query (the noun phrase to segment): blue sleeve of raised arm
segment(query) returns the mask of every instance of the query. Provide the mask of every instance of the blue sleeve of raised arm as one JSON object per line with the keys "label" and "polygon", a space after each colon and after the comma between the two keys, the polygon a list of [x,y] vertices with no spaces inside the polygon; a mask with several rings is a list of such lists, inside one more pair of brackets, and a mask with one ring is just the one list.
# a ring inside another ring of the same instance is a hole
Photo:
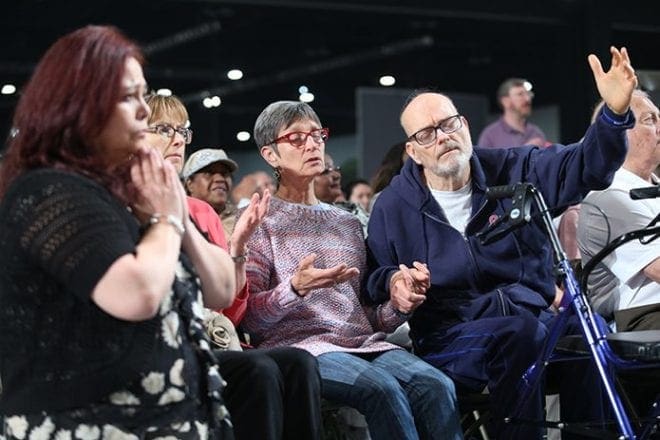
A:
{"label": "blue sleeve of raised arm", "polygon": [[589,191],[607,188],[611,183],[615,172],[623,163],[627,150],[627,143],[625,131],[634,125],[634,117],[630,111],[623,115],[616,115],[607,108],[604,108],[598,118],[589,128],[580,142],[567,146],[558,145],[533,151],[529,157],[529,161],[526,165],[526,180],[533,183],[541,190],[548,206],[563,206],[579,202]]}

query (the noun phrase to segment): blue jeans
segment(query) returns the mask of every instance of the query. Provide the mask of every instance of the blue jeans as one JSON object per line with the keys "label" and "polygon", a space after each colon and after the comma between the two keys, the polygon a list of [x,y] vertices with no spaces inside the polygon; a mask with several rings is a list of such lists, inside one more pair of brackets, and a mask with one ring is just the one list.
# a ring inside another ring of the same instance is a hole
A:
{"label": "blue jeans", "polygon": [[322,396],[331,401],[353,407],[365,416],[372,440],[387,439],[403,440],[408,439],[462,439],[457,400],[453,382],[442,372],[415,356],[403,350],[395,349],[381,353],[361,355],[342,352],[331,352],[318,356],[318,360],[322,384]]}

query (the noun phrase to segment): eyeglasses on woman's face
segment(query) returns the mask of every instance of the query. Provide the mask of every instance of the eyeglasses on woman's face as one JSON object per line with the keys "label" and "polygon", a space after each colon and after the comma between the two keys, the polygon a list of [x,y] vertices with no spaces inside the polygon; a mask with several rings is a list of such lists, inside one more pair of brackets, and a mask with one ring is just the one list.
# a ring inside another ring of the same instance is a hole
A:
{"label": "eyeglasses on woman's face", "polygon": [[282,142],[286,142],[296,148],[301,148],[306,144],[308,137],[311,137],[313,141],[317,144],[325,143],[329,136],[329,128],[318,128],[320,129],[315,129],[308,132],[293,132],[285,134],[273,140],[268,144],[276,144]]}
{"label": "eyeglasses on woman's face", "polygon": [[174,138],[175,133],[179,133],[183,138],[186,144],[190,144],[192,140],[192,130],[188,128],[182,127],[173,127],[171,124],[162,123],[150,127],[146,130],[152,133],[158,134],[163,137],[170,139]]}
{"label": "eyeglasses on woman's face", "polygon": [[409,137],[408,140],[414,140],[421,146],[429,146],[435,142],[437,138],[438,130],[446,134],[454,133],[462,127],[462,116],[459,113],[442,120],[436,125],[423,128],[419,130]]}

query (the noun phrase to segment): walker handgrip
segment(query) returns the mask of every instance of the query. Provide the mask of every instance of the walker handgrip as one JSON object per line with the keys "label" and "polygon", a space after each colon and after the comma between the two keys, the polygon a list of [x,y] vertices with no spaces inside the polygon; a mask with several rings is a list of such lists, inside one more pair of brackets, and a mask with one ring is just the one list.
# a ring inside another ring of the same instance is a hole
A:
{"label": "walker handgrip", "polygon": [[520,183],[510,185],[494,186],[486,188],[486,195],[488,199],[495,200],[493,199],[509,198],[513,197],[514,194]]}
{"label": "walker handgrip", "polygon": [[655,186],[646,187],[631,189],[629,192],[630,198],[634,200],[653,198],[656,198],[660,196],[660,184]]}

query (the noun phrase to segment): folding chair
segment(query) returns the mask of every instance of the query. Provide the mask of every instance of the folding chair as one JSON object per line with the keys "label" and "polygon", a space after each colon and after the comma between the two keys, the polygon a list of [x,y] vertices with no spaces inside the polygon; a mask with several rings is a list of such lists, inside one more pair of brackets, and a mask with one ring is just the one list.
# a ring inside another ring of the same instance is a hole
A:
{"label": "folding chair", "polygon": [[[652,438],[658,433],[660,418],[660,394],[649,410],[648,418],[630,417],[630,409],[624,405],[625,394],[615,386],[617,371],[651,368],[660,369],[660,330],[638,332],[612,333],[594,316],[586,296],[586,281],[591,270],[608,254],[617,247],[631,240],[652,236],[651,241],[660,236],[660,226],[650,227],[625,234],[614,240],[585,265],[582,275],[582,289],[578,285],[573,270],[562,248],[547,207],[540,192],[530,183],[520,183],[513,185],[489,188],[488,195],[492,198],[512,198],[512,205],[506,216],[481,234],[482,243],[492,242],[532,220],[531,209],[535,207],[552,244],[557,269],[564,282],[565,292],[559,306],[559,315],[550,331],[541,355],[525,372],[520,380],[521,397],[511,415],[504,420],[509,423],[536,423],[546,427],[565,430],[602,439],[640,440]],[[526,403],[540,384],[543,373],[550,362],[588,357],[592,358],[596,366],[615,419],[613,423],[606,421],[598,424],[613,427],[616,431],[600,429],[588,423],[568,424],[562,422],[530,421],[519,417]],[[582,336],[562,338],[566,328],[568,317],[574,313],[579,319]]]}
{"label": "folding chair", "polygon": [[492,414],[490,410],[490,402],[489,395],[485,393],[463,392],[458,391],[458,402],[461,415],[461,423],[465,440],[491,440],[486,429],[486,424],[490,422],[492,418]]}

